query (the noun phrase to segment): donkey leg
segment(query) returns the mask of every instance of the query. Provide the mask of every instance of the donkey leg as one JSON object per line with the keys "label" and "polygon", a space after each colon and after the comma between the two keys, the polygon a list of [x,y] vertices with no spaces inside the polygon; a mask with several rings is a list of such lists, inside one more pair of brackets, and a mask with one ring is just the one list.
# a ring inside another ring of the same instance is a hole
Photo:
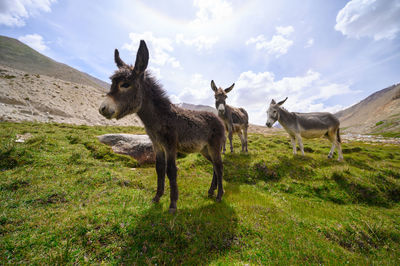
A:
{"label": "donkey leg", "polygon": [[342,152],[341,144],[340,129],[341,128],[337,128],[336,133],[336,143],[338,151],[338,159],[339,161],[343,161],[344,160]]}
{"label": "donkey leg", "polygon": [[331,129],[329,130],[328,131],[325,136],[327,137],[332,144],[331,150],[330,151],[328,155],[328,157],[330,160],[333,156],[336,144],[336,131],[332,131]]}
{"label": "donkey leg", "polygon": [[296,155],[297,153],[296,142],[296,138],[294,136],[290,136],[291,138],[291,142],[293,150],[293,155]]}
{"label": "donkey leg", "polygon": [[304,156],[304,147],[302,141],[302,139],[300,135],[299,135],[297,136],[296,136],[300,149],[303,156]]}
{"label": "donkey leg", "polygon": [[341,143],[338,141],[336,141],[336,144],[338,152],[338,161],[342,161],[344,160],[342,152]]}
{"label": "donkey leg", "polygon": [[176,157],[176,151],[168,151],[167,154],[167,166],[166,170],[170,185],[170,201],[169,212],[174,214],[177,208],[178,192],[177,179],[176,181],[177,176]]}
{"label": "donkey leg", "polygon": [[232,129],[230,126],[228,136],[230,143],[230,149],[231,153],[233,153],[233,149],[232,138],[233,134]]}
{"label": "donkey leg", "polygon": [[[211,185],[208,191],[208,195],[209,197],[213,197],[214,196],[214,192],[217,187],[217,180],[216,173],[214,167],[213,168],[213,176],[212,180]],[[212,163],[214,163],[213,162],[210,155],[209,154],[207,147],[205,147],[205,148],[201,150],[201,154],[208,160]]]}
{"label": "donkey leg", "polygon": [[244,140],[241,130],[241,128],[237,133],[240,138],[242,149],[241,151],[244,152],[245,150],[245,145]]}
{"label": "donkey leg", "polygon": [[220,202],[224,193],[223,186],[223,167],[222,160],[219,155],[219,159],[217,159],[215,163],[213,168],[215,168],[214,172],[216,173],[217,184],[218,186],[218,191],[216,199],[217,202]]}
{"label": "donkey leg", "polygon": [[224,134],[223,149],[223,154],[225,154],[226,148],[226,143],[227,137],[226,139],[226,134]]}
{"label": "donkey leg", "polygon": [[211,158],[213,163],[213,169],[216,177],[218,189],[216,200],[218,202],[220,202],[224,193],[223,186],[223,165],[221,155],[217,150],[213,150],[215,151],[210,151]]}
{"label": "donkey leg", "polygon": [[330,152],[329,151],[328,157],[330,160],[333,156],[333,155],[335,148],[335,143],[333,140],[332,145]]}
{"label": "donkey leg", "polygon": [[156,151],[156,162],[157,182],[157,191],[155,197],[153,198],[153,202],[159,202],[161,196],[164,194],[165,180],[166,166],[165,155],[164,151],[160,150]]}
{"label": "donkey leg", "polygon": [[248,152],[248,137],[247,132],[248,128],[246,126],[243,131],[244,133],[245,148],[245,152]]}

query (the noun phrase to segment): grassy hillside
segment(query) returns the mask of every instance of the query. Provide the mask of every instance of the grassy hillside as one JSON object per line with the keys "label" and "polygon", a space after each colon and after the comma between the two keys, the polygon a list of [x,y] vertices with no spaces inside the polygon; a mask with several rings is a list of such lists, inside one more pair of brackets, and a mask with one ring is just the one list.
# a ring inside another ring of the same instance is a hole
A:
{"label": "grassy hillside", "polygon": [[[400,265],[400,150],[398,146],[349,143],[343,144],[345,163],[326,159],[330,147],[326,140],[305,141],[306,157],[292,156],[288,137],[284,134],[268,137],[257,134],[249,134],[249,154],[228,154],[224,156],[224,180],[225,194],[220,204],[206,197],[211,180],[212,166],[198,154],[192,154],[178,160],[178,184],[180,192],[177,215],[168,214],[169,188],[159,204],[150,203],[156,188],[156,175],[153,165],[139,166],[133,159],[112,153],[109,147],[98,142],[95,136],[106,133],[144,133],[142,128],[73,126],[64,124],[14,123],[2,122],[0,128],[0,264],[106,263],[169,264],[346,264]],[[31,133],[33,137],[24,143],[16,143],[17,134]],[[235,137],[235,148],[239,151],[239,140]]]}
{"label": "grassy hillside", "polygon": [[0,65],[3,65],[30,73],[35,74],[45,75],[63,80],[104,89],[108,91],[109,85],[105,82],[100,80],[66,65],[55,61],[48,57],[41,54],[18,40],[0,35]]}

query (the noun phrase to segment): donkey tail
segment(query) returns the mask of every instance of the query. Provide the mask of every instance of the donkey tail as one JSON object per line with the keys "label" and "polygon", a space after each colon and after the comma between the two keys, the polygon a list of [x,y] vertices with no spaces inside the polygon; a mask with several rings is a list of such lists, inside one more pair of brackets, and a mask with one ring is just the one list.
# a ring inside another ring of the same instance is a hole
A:
{"label": "donkey tail", "polygon": [[338,127],[337,132],[337,140],[340,144],[341,142],[340,131],[339,133],[340,129]]}

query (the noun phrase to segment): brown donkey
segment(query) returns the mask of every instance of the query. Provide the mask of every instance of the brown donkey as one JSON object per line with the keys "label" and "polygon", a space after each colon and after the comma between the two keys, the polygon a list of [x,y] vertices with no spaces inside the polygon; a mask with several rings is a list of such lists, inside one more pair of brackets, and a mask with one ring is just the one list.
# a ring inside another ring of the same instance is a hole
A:
{"label": "brown donkey", "polygon": [[145,42],[141,39],[134,67],[126,64],[120,59],[118,49],[115,50],[115,59],[118,69],[111,77],[112,82],[110,90],[105,100],[99,108],[99,112],[108,119],[114,118],[119,119],[129,114],[136,113],[142,121],[146,131],[152,141],[156,156],[157,191],[153,201],[158,203],[164,192],[165,174],[167,174],[170,184],[170,201],[169,212],[176,212],[178,196],[176,159],[177,151],[186,153],[199,152],[213,163],[213,177],[208,194],[212,197],[218,185],[217,201],[221,201],[224,192],[222,183],[223,173],[223,166],[221,156],[221,150],[224,139],[224,129],[223,122],[215,115],[209,112],[201,111],[192,111],[180,108],[172,104],[162,88],[146,70],[149,58],[149,53]]}
{"label": "brown donkey", "polygon": [[[216,108],[218,112],[219,117],[224,121],[225,127],[228,132],[228,136],[230,143],[230,149],[233,153],[232,137],[233,133],[237,133],[240,138],[243,152],[248,152],[247,145],[248,116],[247,112],[242,108],[237,108],[230,106],[226,104],[227,93],[229,93],[233,88],[235,84],[233,84],[228,88],[224,89],[220,88],[217,88],[213,80],[212,79],[211,84],[211,89],[215,92]],[[224,140],[223,149],[223,153],[225,153],[225,141]],[[243,130],[243,135],[241,134]]]}

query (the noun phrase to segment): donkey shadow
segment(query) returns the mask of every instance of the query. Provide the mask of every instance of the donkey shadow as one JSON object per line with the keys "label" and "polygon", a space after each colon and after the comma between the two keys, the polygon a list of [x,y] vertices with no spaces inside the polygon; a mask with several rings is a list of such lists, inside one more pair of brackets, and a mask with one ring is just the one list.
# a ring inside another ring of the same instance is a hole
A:
{"label": "donkey shadow", "polygon": [[233,208],[223,201],[219,203],[212,203],[198,208],[194,208],[179,209],[176,215],[170,215],[163,209],[161,204],[154,204],[148,209],[128,232],[129,236],[122,250],[120,258],[122,264],[136,264],[140,265],[147,264],[208,264],[218,257],[222,254],[229,251],[234,244],[238,241],[236,235],[238,219]]}

